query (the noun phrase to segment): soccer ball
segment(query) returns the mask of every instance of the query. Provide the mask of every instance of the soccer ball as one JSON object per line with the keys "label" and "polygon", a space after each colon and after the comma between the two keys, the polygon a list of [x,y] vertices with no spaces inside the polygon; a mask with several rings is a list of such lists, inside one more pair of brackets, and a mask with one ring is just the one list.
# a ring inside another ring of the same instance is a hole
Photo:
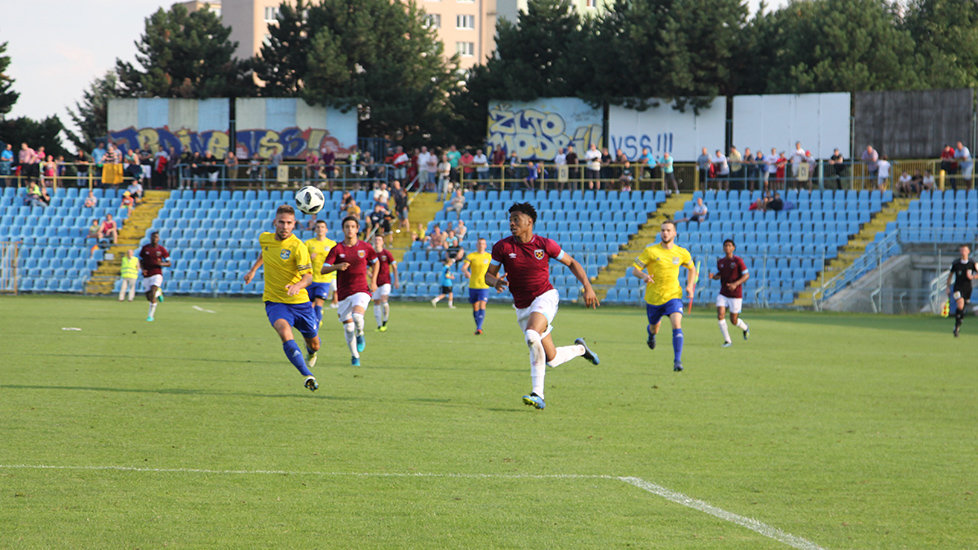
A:
{"label": "soccer ball", "polygon": [[295,196],[295,202],[298,209],[304,213],[312,215],[317,213],[322,210],[325,204],[325,198],[321,190],[313,186],[307,186],[300,189]]}

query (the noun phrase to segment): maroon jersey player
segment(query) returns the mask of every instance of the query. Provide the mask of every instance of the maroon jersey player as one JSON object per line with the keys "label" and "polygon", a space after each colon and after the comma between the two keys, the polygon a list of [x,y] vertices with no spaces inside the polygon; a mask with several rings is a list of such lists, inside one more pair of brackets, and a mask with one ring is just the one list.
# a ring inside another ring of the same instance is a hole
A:
{"label": "maroon jersey player", "polygon": [[359,221],[356,217],[348,216],[342,222],[344,239],[333,247],[327,255],[321,273],[326,274],[337,271],[337,294],[339,299],[338,316],[344,327],[345,338],[352,354],[351,365],[360,366],[359,353],[365,349],[364,324],[364,315],[365,309],[371,298],[371,293],[376,289],[378,270],[373,268],[377,257],[372,247],[358,239]]}
{"label": "maroon jersey player", "polygon": [[717,259],[717,273],[709,273],[709,278],[720,280],[720,289],[716,303],[718,315],[719,328],[724,338],[723,347],[730,347],[732,344],[725,318],[726,309],[730,311],[732,323],[743,331],[743,336],[746,341],[750,333],[748,324],[739,318],[742,307],[743,289],[743,283],[748,280],[749,274],[744,261],[738,256],[734,256],[735,246],[733,240],[727,239],[723,244],[725,256]]}
{"label": "maroon jersey player", "polygon": [[153,321],[158,302],[164,299],[162,292],[163,281],[162,268],[170,266],[169,253],[160,243],[159,232],[153,232],[150,237],[151,242],[140,249],[139,256],[143,277],[144,290],[148,301],[150,302],[147,319],[148,323]]}
{"label": "maroon jersey player", "polygon": [[390,308],[389,299],[393,282],[393,288],[399,288],[399,278],[397,264],[391,252],[384,248],[384,235],[375,235],[373,247],[377,257],[376,268],[377,274],[376,289],[373,295],[375,319],[377,323],[377,331],[386,332],[389,319]]}
{"label": "maroon jersey player", "polygon": [[[583,338],[578,338],[572,346],[555,347],[551,339],[552,321],[558,309],[559,295],[550,283],[549,262],[552,257],[569,268],[584,288],[583,298],[587,307],[596,308],[599,304],[583,267],[560,247],[554,240],[532,234],[537,215],[533,206],[528,203],[518,203],[509,208],[509,226],[512,236],[498,241],[492,248],[492,258],[485,277],[485,283],[500,292],[508,286],[512,294],[518,322],[530,351],[532,392],[523,397],[523,402],[538,409],[544,409],[544,383],[546,366],[555,367],[574,358],[581,356],[597,365],[600,359],[587,347]],[[499,275],[501,269],[505,270],[505,275]]]}

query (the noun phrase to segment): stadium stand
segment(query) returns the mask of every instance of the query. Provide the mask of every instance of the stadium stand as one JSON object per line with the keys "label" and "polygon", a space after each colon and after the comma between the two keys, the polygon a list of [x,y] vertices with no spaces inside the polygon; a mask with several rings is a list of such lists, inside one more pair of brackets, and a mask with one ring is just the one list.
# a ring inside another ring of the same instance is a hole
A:
{"label": "stadium stand", "polygon": [[904,243],[931,243],[960,244],[974,242],[978,223],[978,191],[973,190],[923,191],[919,201],[912,202],[906,212],[899,213],[896,222],[887,228],[888,231],[895,229],[900,231],[900,241]]}
{"label": "stadium stand", "polygon": [[[706,222],[681,223],[676,243],[689,249],[702,271],[697,288],[699,300],[711,300],[718,291],[719,282],[706,279],[706,272],[715,270],[716,259],[722,255],[722,241],[730,237],[737,245],[736,254],[743,258],[751,274],[744,298],[745,305],[784,306],[792,303],[797,293],[803,290],[808,282],[815,279],[827,263],[838,255],[840,248],[892,198],[891,192],[865,191],[802,191],[790,190],[783,199],[791,208],[781,212],[749,211],[749,205],[760,197],[760,191],[710,191],[694,193],[693,197],[675,217],[679,219],[689,216],[697,198],[702,196],[710,212]],[[637,278],[626,275],[619,278],[606,297],[606,302],[641,303],[645,289]]]}
{"label": "stadium stand", "polygon": [[112,214],[120,227],[125,223],[127,211],[117,206],[121,191],[96,189],[94,194],[100,200],[97,208],[84,208],[85,195],[76,188],[58,188],[52,195],[50,205],[44,208],[23,206],[26,189],[7,187],[0,196],[0,241],[19,241],[18,280],[18,292],[83,292],[88,278],[104,255],[102,250],[90,251],[95,242],[87,237],[89,225],[93,219],[104,219],[105,214]]}
{"label": "stadium stand", "polygon": [[[594,279],[609,260],[639,227],[665,198],[664,192],[538,191],[478,191],[465,193],[466,205],[461,217],[469,229],[461,245],[467,253],[475,250],[478,237],[486,238],[490,248],[495,241],[511,235],[508,226],[508,208],[515,202],[530,202],[538,211],[535,233],[555,240],[584,267],[589,278]],[[423,243],[417,241],[405,255],[402,265],[402,296],[408,299],[428,299],[438,294],[438,283],[444,251],[428,250]],[[566,267],[551,260],[552,282],[564,300],[577,300],[581,290],[578,281]],[[456,221],[455,212],[446,212],[449,202],[427,226],[428,234],[438,224],[445,230]],[[453,291],[458,296],[467,296],[468,281],[461,276],[461,266],[457,265]],[[509,300],[511,295],[491,293],[492,300]]]}

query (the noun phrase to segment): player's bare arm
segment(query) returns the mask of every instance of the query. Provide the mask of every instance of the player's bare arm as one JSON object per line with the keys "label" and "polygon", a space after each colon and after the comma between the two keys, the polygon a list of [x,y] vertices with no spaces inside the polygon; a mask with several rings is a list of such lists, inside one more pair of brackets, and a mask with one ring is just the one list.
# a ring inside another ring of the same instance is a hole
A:
{"label": "player's bare arm", "polygon": [[728,284],[728,288],[731,290],[735,290],[739,286],[741,285],[749,279],[749,273],[745,273],[738,279]]}
{"label": "player's bare arm", "polygon": [[581,264],[565,251],[563,255],[559,261],[568,267],[582,285],[584,289],[583,297],[585,305],[590,308],[595,308],[599,306],[599,302],[587,276],[586,271]]}
{"label": "player's bare arm", "polygon": [[294,296],[305,289],[308,285],[312,283],[312,273],[307,273],[296,283],[284,286],[289,296]]}
{"label": "player's bare arm", "polygon": [[375,261],[373,265],[369,266],[368,270],[369,282],[369,288],[372,293],[376,291],[378,287],[377,282],[378,275],[380,270],[379,265],[379,261]]}
{"label": "player's bare arm", "polygon": [[497,293],[501,293],[508,286],[508,282],[505,280],[506,276],[498,277],[498,274],[501,266],[490,264],[485,277],[485,282],[487,285],[496,289]]}
{"label": "player's bare arm", "polygon": [[392,262],[390,269],[391,269],[393,284],[394,288],[397,289],[399,288],[399,274],[397,268],[397,264]]}
{"label": "player's bare arm", "polygon": [[647,284],[651,284],[654,282],[651,274],[647,273],[642,269],[632,265],[631,273],[636,277],[640,279]]}
{"label": "player's bare arm", "polygon": [[347,270],[350,264],[347,262],[341,262],[336,264],[325,264],[321,270],[321,274],[324,275],[331,273],[335,271],[343,271]]}
{"label": "player's bare arm", "polygon": [[250,284],[256,274],[258,269],[263,265],[263,258],[260,253],[258,257],[253,265],[245,275],[244,280],[245,284]]}
{"label": "player's bare arm", "polygon": [[687,285],[686,287],[687,295],[691,298],[694,296],[697,277],[697,272],[694,264],[692,262],[685,264],[685,266],[689,272]]}
{"label": "player's bare arm", "polygon": [[471,273],[469,269],[470,264],[471,263],[467,261],[463,263],[462,270],[463,276],[468,279],[471,279]]}

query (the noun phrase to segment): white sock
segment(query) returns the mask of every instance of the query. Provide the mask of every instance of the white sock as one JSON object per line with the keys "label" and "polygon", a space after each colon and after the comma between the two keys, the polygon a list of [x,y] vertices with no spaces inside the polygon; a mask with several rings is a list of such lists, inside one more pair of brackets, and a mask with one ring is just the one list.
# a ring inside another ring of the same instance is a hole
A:
{"label": "white sock", "polygon": [[382,304],[375,302],[373,306],[375,319],[378,327],[382,326],[383,319],[383,315]]}
{"label": "white sock", "polygon": [[574,358],[584,355],[585,351],[585,347],[582,345],[572,345],[570,346],[557,347],[555,357],[549,361],[546,362],[546,365],[552,368],[560,365]]}
{"label": "white sock", "polygon": [[738,321],[736,325],[738,328],[744,331],[748,330],[748,325],[744,322],[742,318],[738,318]]}
{"label": "white sock", "polygon": [[353,325],[355,325],[356,335],[362,335],[364,331],[364,323],[365,323],[363,314],[353,313],[352,315],[353,321]]}
{"label": "white sock", "polygon": [[382,306],[383,308],[383,320],[382,318],[383,323],[387,323],[389,319],[390,311],[390,306],[389,302],[383,302]]}
{"label": "white sock", "polygon": [[452,307],[453,305],[453,297],[451,294],[448,298],[448,303],[449,307]]}
{"label": "white sock", "polygon": [[544,384],[546,369],[546,358],[544,349],[542,345],[542,337],[537,331],[531,330],[526,330],[525,335],[526,341],[529,347],[530,354],[531,374],[532,392],[541,397],[544,397]]}
{"label": "white sock", "polygon": [[718,320],[720,331],[723,337],[725,342],[731,342],[731,341],[727,324],[725,320]]}
{"label": "white sock", "polygon": [[353,322],[343,322],[344,330],[344,335],[349,349],[350,349],[352,357],[359,357],[359,354],[357,350],[355,339],[355,327]]}
{"label": "white sock", "polygon": [[149,307],[148,317],[154,317],[155,312],[157,307],[157,303],[151,303]]}

